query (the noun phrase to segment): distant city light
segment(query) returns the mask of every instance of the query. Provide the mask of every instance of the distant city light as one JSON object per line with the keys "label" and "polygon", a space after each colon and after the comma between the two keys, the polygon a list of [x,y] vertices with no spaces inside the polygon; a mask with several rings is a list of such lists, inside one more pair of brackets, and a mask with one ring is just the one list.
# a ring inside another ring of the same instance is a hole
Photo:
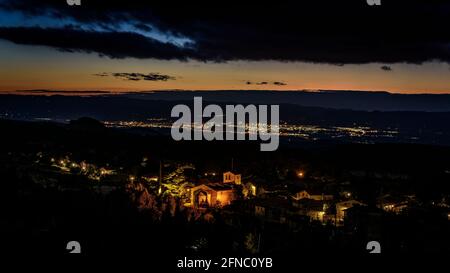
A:
{"label": "distant city light", "polygon": [[[310,140],[314,140],[324,138],[336,138],[349,137],[357,139],[357,138],[361,139],[360,141],[371,143],[373,140],[381,138],[392,138],[397,136],[401,133],[396,129],[386,129],[372,128],[367,126],[357,125],[355,123],[354,127],[341,127],[309,125],[283,122],[280,126],[280,136],[291,137],[297,137]],[[164,119],[149,119],[145,121],[123,120],[125,121],[104,121],[104,123],[107,127],[126,128],[147,128],[170,129],[172,124],[170,120]],[[244,128],[248,129],[247,124]]]}

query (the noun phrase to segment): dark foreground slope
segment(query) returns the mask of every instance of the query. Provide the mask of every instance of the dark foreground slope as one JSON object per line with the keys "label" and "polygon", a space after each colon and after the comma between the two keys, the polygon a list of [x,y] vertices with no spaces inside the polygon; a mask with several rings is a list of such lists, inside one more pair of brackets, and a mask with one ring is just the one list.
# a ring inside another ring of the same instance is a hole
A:
{"label": "dark foreground slope", "polygon": [[[150,186],[144,190],[130,182],[130,178],[158,174],[161,161],[165,175],[181,164],[190,164],[196,167],[186,175],[187,179],[196,183],[201,181],[203,173],[214,171],[219,173],[230,169],[231,158],[234,158],[234,168],[243,174],[244,179],[254,181],[259,186],[283,192],[285,188],[320,185],[338,194],[340,187],[349,187],[358,198],[371,206],[380,194],[414,195],[417,203],[410,214],[399,216],[387,214],[375,226],[381,230],[386,253],[447,253],[450,240],[448,222],[432,204],[450,197],[450,152],[448,147],[397,144],[381,145],[329,144],[323,143],[294,148],[283,143],[279,151],[272,153],[261,153],[257,144],[251,143],[175,142],[165,137],[136,135],[106,128],[92,120],[69,124],[21,122],[2,120],[0,124],[3,140],[0,144],[1,210],[1,238],[4,246],[16,253],[26,253],[33,250],[29,246],[38,246],[41,253],[66,253],[65,245],[71,240],[79,240],[86,255],[130,253],[147,255],[155,263],[168,260],[171,267],[176,255],[222,255],[233,256],[252,255],[252,234],[259,233],[263,242],[258,254],[274,257],[307,254],[361,253],[367,235],[350,233],[341,228],[298,220],[299,229],[293,230],[284,225],[263,223],[245,211],[245,204],[237,203],[226,209],[210,211],[207,218],[195,218],[191,211],[184,209],[175,199],[159,197]],[[93,166],[116,170],[116,174],[108,179],[93,180],[75,168],[55,168],[59,160],[76,163],[86,162]],[[307,175],[302,181],[291,172],[299,168],[307,170]]]}

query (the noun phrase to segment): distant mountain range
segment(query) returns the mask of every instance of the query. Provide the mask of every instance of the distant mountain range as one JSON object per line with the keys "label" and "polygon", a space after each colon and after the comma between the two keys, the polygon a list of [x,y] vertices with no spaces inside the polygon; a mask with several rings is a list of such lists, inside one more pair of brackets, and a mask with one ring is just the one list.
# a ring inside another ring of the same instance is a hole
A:
{"label": "distant mountain range", "polygon": [[264,104],[292,104],[311,107],[368,111],[417,111],[440,112],[446,112],[450,111],[450,94],[399,94],[377,91],[340,91],[330,90],[308,91],[251,91],[247,90],[237,91],[225,91],[162,91],[139,93],[133,93],[127,94],[127,97],[151,100],[191,100],[195,96],[202,96],[204,101]]}
{"label": "distant mountain range", "polygon": [[450,112],[450,94],[400,94],[381,91],[348,91],[328,90],[306,91],[267,91],[245,90],[216,90],[206,91],[184,90],[149,91],[139,92],[126,92],[118,94],[113,92],[91,90],[93,91],[68,91],[34,90],[22,90],[11,92],[9,94],[47,95],[95,96],[93,95],[108,96],[117,96],[141,100],[186,101],[191,101],[194,96],[202,96],[204,101],[209,102],[247,103],[262,104],[291,104],[310,107],[367,111],[414,111],[437,112]]}
{"label": "distant mountain range", "polygon": [[[436,96],[442,96],[441,101],[435,101],[441,104],[443,109],[449,108],[448,111],[442,112],[432,111],[427,112],[415,110],[391,111],[370,111],[327,108],[324,104],[330,105],[338,101],[332,101],[333,93],[314,93],[264,92],[222,92],[187,91],[183,92],[161,92],[141,94],[108,95],[104,96],[38,96],[4,95],[0,96],[0,117],[7,119],[32,120],[39,119],[47,119],[59,121],[65,121],[85,117],[90,117],[100,120],[146,120],[150,118],[169,118],[173,106],[180,103],[191,105],[193,96],[203,95],[204,101],[204,107],[208,103],[226,104],[231,103],[248,103],[254,97],[253,103],[266,104],[280,104],[280,120],[301,124],[308,124],[328,126],[350,126],[356,124],[387,128],[402,128],[441,131],[450,131],[450,102],[446,105],[442,104],[450,95],[426,95],[436,100]],[[319,102],[314,96],[330,96],[327,102],[321,102],[322,107],[302,106],[302,102],[307,103],[299,98],[303,96],[310,97],[309,104],[313,104],[314,99]],[[368,93],[359,94],[355,92],[354,94],[368,97],[390,95],[383,93],[372,94]],[[367,99],[366,104],[377,104],[375,99]],[[399,95],[399,100],[403,98],[409,99],[409,95]],[[364,108],[361,104],[354,108]],[[380,98],[378,104],[382,103]],[[261,94],[260,98],[256,94]],[[291,97],[291,102],[287,97]]]}
{"label": "distant mountain range", "polygon": [[[320,92],[316,93],[300,92],[233,91],[226,92],[198,91],[170,91],[138,94],[134,93],[115,95],[98,95],[94,96],[78,95],[67,96],[57,95],[48,96],[38,95],[0,95],[0,119],[19,120],[37,120],[65,122],[83,117],[88,117],[103,121],[137,121],[146,122],[150,119],[164,119],[170,122],[170,114],[173,107],[178,104],[192,105],[194,96],[202,96],[204,105],[211,103],[222,105],[242,103],[269,104],[280,104],[280,120],[291,125],[305,125],[329,128],[344,127],[364,127],[380,130],[394,130],[401,133],[391,141],[410,141],[433,144],[450,145],[450,101],[446,103],[450,95],[392,95],[387,93],[351,92],[338,93],[328,92]],[[340,106],[349,105],[352,100],[356,109],[338,109],[339,101],[343,102]],[[390,106],[384,106],[385,110],[381,111],[373,105],[382,106],[382,100],[391,100]],[[405,101],[416,99],[415,106],[407,105]],[[321,107],[305,106],[304,104],[314,105],[318,103]],[[405,109],[399,110],[400,105],[404,105]],[[427,109],[430,111],[418,111],[418,109]],[[361,109],[369,108],[370,104],[371,111]],[[421,96],[427,99],[420,101]],[[319,96],[325,99],[319,101]],[[359,105],[355,101],[362,101]],[[397,111],[386,110],[391,108]],[[429,109],[424,106],[433,107]]]}

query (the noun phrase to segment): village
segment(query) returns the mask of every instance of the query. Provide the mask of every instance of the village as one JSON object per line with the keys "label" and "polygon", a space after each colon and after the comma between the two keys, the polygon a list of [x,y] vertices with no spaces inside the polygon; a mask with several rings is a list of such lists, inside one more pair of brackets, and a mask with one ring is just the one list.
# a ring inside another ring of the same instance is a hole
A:
{"label": "village", "polygon": [[[168,209],[174,216],[176,209],[194,215],[192,219],[204,221],[213,221],[218,214],[230,225],[236,225],[240,217],[250,217],[260,222],[285,226],[290,230],[295,230],[309,224],[330,225],[349,232],[368,227],[371,239],[376,239],[381,236],[382,218],[399,216],[413,212],[427,206],[433,207],[441,218],[450,221],[450,206],[447,199],[435,200],[429,204],[425,204],[416,198],[416,194],[396,194],[392,192],[381,193],[373,200],[362,198],[357,188],[348,181],[339,184],[332,178],[308,173],[307,169],[286,170],[286,176],[292,175],[282,184],[274,184],[252,175],[245,176],[233,170],[233,160],[230,170],[222,172],[210,171],[198,174],[193,164],[188,163],[160,162],[158,171],[145,173],[134,168],[134,175],[121,168],[117,170],[107,166],[99,168],[94,164],[72,161],[68,155],[58,159],[52,158],[46,159],[38,153],[36,162],[40,162],[40,176],[33,176],[35,182],[48,186],[52,183],[62,191],[75,191],[80,189],[79,185],[58,185],[57,178],[51,178],[41,173],[47,168],[50,173],[62,175],[80,175],[86,178],[92,190],[104,196],[118,190],[125,189],[140,210],[151,210],[161,217],[163,210]],[[388,173],[374,175],[395,181],[408,179],[406,175]],[[139,167],[145,170],[150,160],[144,156]],[[360,171],[353,171],[352,175],[356,177],[366,175]]]}
{"label": "village", "polygon": [[[15,194],[4,194],[2,201],[17,212],[6,217],[9,227],[19,227],[26,234],[40,233],[43,238],[50,235],[49,251],[53,251],[68,238],[85,240],[94,251],[117,252],[116,239],[120,239],[120,249],[132,249],[137,252],[160,251],[183,254],[240,253],[245,254],[288,253],[317,253],[342,251],[366,254],[366,243],[373,241],[381,242],[383,252],[414,251],[416,245],[429,249],[446,249],[445,239],[450,221],[450,197],[446,188],[449,174],[447,166],[437,159],[429,164],[417,163],[403,156],[399,167],[392,168],[387,157],[382,161],[365,155],[377,153],[384,154],[383,149],[403,149],[402,146],[373,146],[343,145],[325,149],[316,146],[312,149],[298,148],[291,150],[282,149],[273,153],[260,153],[258,143],[174,142],[163,137],[152,137],[128,134],[100,126],[80,127],[75,124],[67,128],[48,125],[53,132],[51,136],[30,141],[25,147],[21,144],[4,148],[2,170],[6,190]],[[48,142],[54,135],[58,136],[58,143]],[[13,215],[25,215],[25,223]],[[33,137],[32,133],[15,137]]]}

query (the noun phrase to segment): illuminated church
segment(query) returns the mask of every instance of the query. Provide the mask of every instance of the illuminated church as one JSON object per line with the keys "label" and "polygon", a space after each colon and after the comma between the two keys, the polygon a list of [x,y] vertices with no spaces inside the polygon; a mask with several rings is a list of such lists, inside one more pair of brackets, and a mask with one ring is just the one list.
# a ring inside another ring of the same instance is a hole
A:
{"label": "illuminated church", "polygon": [[241,175],[230,172],[225,172],[223,175],[223,183],[211,183],[199,185],[195,187],[191,188],[190,194],[191,204],[194,207],[198,208],[215,207],[219,207],[231,204],[232,201],[236,200],[237,196],[237,192],[236,185],[241,185]]}

